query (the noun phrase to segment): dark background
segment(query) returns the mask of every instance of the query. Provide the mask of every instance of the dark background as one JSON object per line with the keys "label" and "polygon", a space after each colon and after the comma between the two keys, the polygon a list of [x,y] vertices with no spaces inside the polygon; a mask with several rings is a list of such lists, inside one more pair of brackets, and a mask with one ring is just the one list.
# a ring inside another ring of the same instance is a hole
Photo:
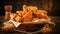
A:
{"label": "dark background", "polygon": [[0,16],[4,16],[5,12],[4,7],[6,5],[12,5],[13,7],[12,13],[13,11],[13,13],[17,11],[18,10],[22,10],[22,6],[25,4],[29,6],[29,5],[36,6],[39,8],[37,9],[42,9],[47,10],[49,16],[60,16],[59,13],[60,15],[60,4],[59,6],[60,2],[59,0],[0,0]]}

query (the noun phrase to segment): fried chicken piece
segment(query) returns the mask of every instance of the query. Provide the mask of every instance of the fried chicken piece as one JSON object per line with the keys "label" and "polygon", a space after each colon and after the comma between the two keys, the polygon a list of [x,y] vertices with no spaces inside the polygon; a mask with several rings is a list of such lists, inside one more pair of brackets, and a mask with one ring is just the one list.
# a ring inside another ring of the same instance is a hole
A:
{"label": "fried chicken piece", "polygon": [[40,19],[45,19],[50,20],[50,18],[48,16],[41,12],[42,13],[39,12],[37,12],[36,11],[35,16]]}
{"label": "fried chicken piece", "polygon": [[[34,13],[37,18],[42,18],[42,14],[38,12],[36,12]],[[43,15],[44,15],[44,14],[43,13]]]}
{"label": "fried chicken piece", "polygon": [[21,17],[18,15],[17,15],[14,20],[18,22],[21,22],[22,21],[22,17]]}
{"label": "fried chicken piece", "polygon": [[37,11],[38,10],[36,6],[29,6],[28,8],[29,10],[27,11],[31,11],[33,15],[32,17],[34,18],[35,16],[36,18],[35,14]]}
{"label": "fried chicken piece", "polygon": [[36,6],[30,6],[29,5],[28,10],[30,10],[34,12],[36,12],[38,10]]}
{"label": "fried chicken piece", "polygon": [[41,13],[45,13],[43,14],[47,15],[47,11],[43,10],[37,10]]}
{"label": "fried chicken piece", "polygon": [[32,22],[35,22],[33,21],[40,19],[38,18],[32,18]]}
{"label": "fried chicken piece", "polygon": [[17,14],[22,17],[25,13],[24,11],[16,11]]}
{"label": "fried chicken piece", "polygon": [[18,14],[14,13],[10,15],[11,19],[14,20],[14,19],[17,15]]}
{"label": "fried chicken piece", "polygon": [[48,19],[46,20],[51,20],[51,18],[46,15],[42,18]]}
{"label": "fried chicken piece", "polygon": [[28,6],[24,5],[23,6],[23,11],[28,12]]}
{"label": "fried chicken piece", "polygon": [[30,12],[32,11],[28,12],[21,18],[23,18],[23,22],[30,22],[32,18],[32,12]]}

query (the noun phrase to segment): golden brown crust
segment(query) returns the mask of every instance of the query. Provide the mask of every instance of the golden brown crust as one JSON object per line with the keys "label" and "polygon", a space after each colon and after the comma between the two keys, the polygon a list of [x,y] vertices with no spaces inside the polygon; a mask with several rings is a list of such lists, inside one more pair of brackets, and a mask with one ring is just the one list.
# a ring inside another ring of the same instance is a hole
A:
{"label": "golden brown crust", "polygon": [[36,12],[38,10],[36,6],[30,6],[29,5],[28,10],[33,10],[31,11]]}
{"label": "golden brown crust", "polygon": [[[38,8],[36,6],[26,6],[26,5],[23,5],[23,11],[16,11],[17,15],[14,14],[14,19],[15,19],[15,21],[17,21],[20,22],[20,19],[23,20],[23,22],[29,22],[29,21],[33,21],[31,20],[32,18],[45,19],[49,20],[50,18],[47,16],[47,12],[45,10],[38,10]],[[35,20],[33,19],[33,20]],[[18,15],[18,16],[17,15]],[[22,19],[21,18],[22,18]]]}
{"label": "golden brown crust", "polygon": [[47,15],[47,11],[43,10],[37,10],[41,13],[45,13],[43,14]]}
{"label": "golden brown crust", "polygon": [[14,20],[18,22],[21,22],[22,21],[22,17],[21,17],[18,15],[17,15]]}
{"label": "golden brown crust", "polygon": [[32,18],[32,22],[35,22],[33,21],[40,19],[38,18]]}
{"label": "golden brown crust", "polygon": [[14,18],[18,15],[15,13],[14,12],[11,16],[12,20],[14,20]]}
{"label": "golden brown crust", "polygon": [[23,17],[23,22],[30,22],[32,18],[32,12],[27,12]]}

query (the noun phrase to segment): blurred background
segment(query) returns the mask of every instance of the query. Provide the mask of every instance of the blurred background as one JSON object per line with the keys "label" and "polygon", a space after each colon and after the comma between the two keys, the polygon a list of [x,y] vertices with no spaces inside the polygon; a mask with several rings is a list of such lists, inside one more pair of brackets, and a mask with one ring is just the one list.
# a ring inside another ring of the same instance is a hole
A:
{"label": "blurred background", "polygon": [[18,10],[22,10],[22,6],[25,4],[29,6],[29,5],[36,6],[39,8],[37,9],[42,9],[47,10],[49,16],[60,16],[59,13],[60,15],[60,7],[59,9],[60,5],[58,4],[60,4],[59,0],[0,0],[0,16],[4,16],[5,14],[4,6],[7,5],[12,5],[13,7],[12,13],[13,12],[14,13]]}

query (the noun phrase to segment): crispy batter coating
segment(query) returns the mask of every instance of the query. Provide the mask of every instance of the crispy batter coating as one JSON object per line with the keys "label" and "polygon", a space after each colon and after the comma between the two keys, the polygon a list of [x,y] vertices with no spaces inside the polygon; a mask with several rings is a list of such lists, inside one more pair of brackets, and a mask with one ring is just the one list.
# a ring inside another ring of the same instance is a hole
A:
{"label": "crispy batter coating", "polygon": [[[47,11],[44,10],[38,10],[38,8],[36,6],[26,6],[26,5],[23,5],[23,11],[16,11],[17,14],[12,15],[14,16],[14,18],[16,21],[20,21],[21,18],[23,19],[23,22],[29,22],[29,21],[34,21],[37,17],[38,19],[47,19],[47,20],[50,20],[50,18],[47,16]],[[33,17],[34,19],[32,19]],[[18,15],[18,16],[17,15]],[[32,20],[31,20],[32,19]]]}
{"label": "crispy batter coating", "polygon": [[21,17],[18,15],[17,15],[14,20],[18,22],[21,22],[22,21],[22,17]]}
{"label": "crispy batter coating", "polygon": [[45,13],[43,14],[47,15],[47,11],[43,10],[37,10],[41,13]]}
{"label": "crispy batter coating", "polygon": [[14,14],[10,15],[11,19],[14,20],[14,18],[18,15],[16,13],[12,13]]}
{"label": "crispy batter coating", "polygon": [[32,18],[32,12],[27,12],[23,17],[23,22],[30,22]]}
{"label": "crispy batter coating", "polygon": [[31,9],[32,12],[36,12],[38,10],[36,6],[29,6],[28,8],[29,12]]}
{"label": "crispy batter coating", "polygon": [[47,15],[42,12],[36,12],[35,15],[37,18],[42,19],[42,18],[45,19],[50,20],[50,19]]}
{"label": "crispy batter coating", "polygon": [[32,18],[32,22],[35,22],[33,21],[40,19],[38,18]]}

